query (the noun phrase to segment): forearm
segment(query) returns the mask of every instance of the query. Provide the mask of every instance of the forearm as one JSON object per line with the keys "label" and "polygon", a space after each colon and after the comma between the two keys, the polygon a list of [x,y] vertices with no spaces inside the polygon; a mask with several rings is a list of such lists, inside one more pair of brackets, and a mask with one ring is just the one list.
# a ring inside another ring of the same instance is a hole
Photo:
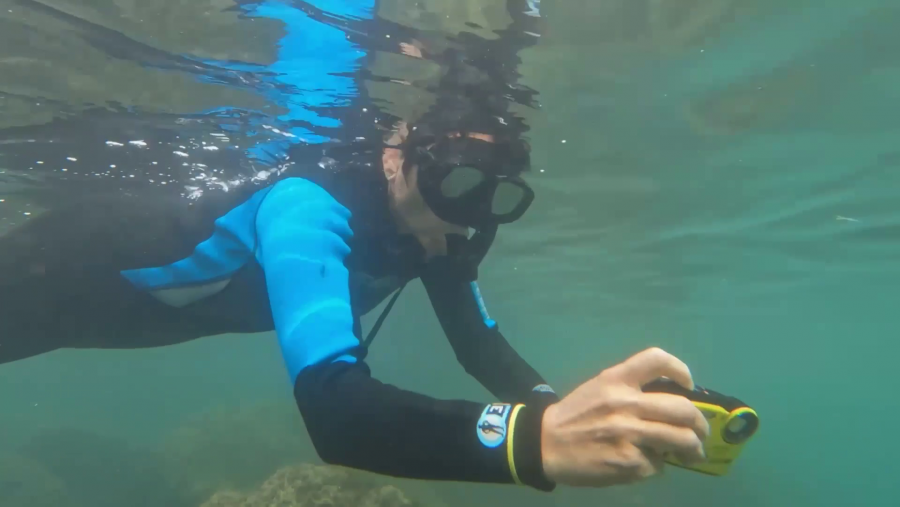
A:
{"label": "forearm", "polygon": [[422,279],[441,325],[456,355],[458,361],[468,373],[499,399],[510,401],[525,401],[532,397],[536,387],[542,394],[547,394],[546,382],[536,370],[516,352],[499,330],[499,326],[488,314],[478,288],[473,282],[464,281],[465,277],[455,271],[446,259],[434,259]]}
{"label": "forearm", "polygon": [[[495,396],[501,399],[519,402],[527,402],[538,393],[542,395],[553,394],[547,382],[509,343],[497,328],[490,330],[469,330],[474,336],[462,341],[457,350],[457,358],[466,371],[476,379]],[[553,401],[557,400],[554,395]]]}
{"label": "forearm", "polygon": [[457,400],[439,400],[384,384],[372,378],[365,364],[339,361],[307,368],[296,378],[295,397],[317,451],[326,462],[398,477],[488,483],[520,483],[548,491],[554,487],[543,475],[540,440],[541,420],[545,406],[534,404],[494,405],[497,416],[483,417],[490,406],[474,402]]}

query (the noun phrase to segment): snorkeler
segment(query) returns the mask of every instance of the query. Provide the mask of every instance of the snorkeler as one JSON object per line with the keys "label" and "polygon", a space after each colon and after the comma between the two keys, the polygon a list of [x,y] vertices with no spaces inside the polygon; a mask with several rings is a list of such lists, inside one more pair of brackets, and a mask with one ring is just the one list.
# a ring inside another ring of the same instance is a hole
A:
{"label": "snorkeler", "polygon": [[[225,333],[276,332],[297,404],[318,454],[326,462],[399,477],[527,485],[547,492],[559,484],[599,487],[636,481],[659,472],[668,453],[686,464],[704,459],[702,443],[709,430],[703,416],[685,396],[642,392],[641,386],[664,376],[689,389],[694,385],[687,365],[660,349],[648,349],[590,379],[560,400],[543,378],[516,353],[487,312],[477,284],[478,268],[500,227],[522,217],[535,195],[521,175],[528,169],[531,155],[510,117],[505,119],[487,102],[515,91],[498,77],[496,93],[460,93],[477,104],[467,110],[446,104],[408,126],[401,123],[375,151],[357,153],[361,160],[320,171],[315,159],[263,186],[245,185],[191,202],[163,191],[95,197],[39,215],[0,239],[0,363],[16,361],[62,348],[136,348],[162,346]],[[461,400],[440,400],[384,384],[373,378],[364,358],[369,345],[403,286],[420,278],[460,365],[499,401],[490,404]],[[363,335],[360,318],[392,296],[372,330]],[[540,2],[530,1],[520,17],[531,19]],[[487,67],[494,72],[514,72],[514,64]]]}
{"label": "snorkeler", "polygon": [[[520,176],[530,165],[527,144],[506,132],[494,116],[444,120],[423,120],[394,132],[371,165],[379,170],[311,171],[308,175],[287,177],[271,185],[186,204],[181,200],[133,196],[93,199],[73,208],[49,211],[0,239],[0,364],[67,347],[134,348],[166,345],[218,334],[275,330],[293,386],[296,401],[318,454],[327,462],[396,476],[438,480],[525,484],[548,492],[557,484],[601,486],[638,480],[660,471],[665,453],[675,453],[684,463],[700,460],[708,423],[685,397],[640,391],[642,385],[664,376],[692,389],[691,373],[681,361],[658,349],[647,350],[587,381],[562,400],[511,347],[485,309],[476,281],[478,267],[499,227],[523,216],[535,194]],[[361,333],[360,318],[416,277],[421,279],[460,364],[501,402],[445,401],[386,385],[373,378],[364,361],[367,341]]]}

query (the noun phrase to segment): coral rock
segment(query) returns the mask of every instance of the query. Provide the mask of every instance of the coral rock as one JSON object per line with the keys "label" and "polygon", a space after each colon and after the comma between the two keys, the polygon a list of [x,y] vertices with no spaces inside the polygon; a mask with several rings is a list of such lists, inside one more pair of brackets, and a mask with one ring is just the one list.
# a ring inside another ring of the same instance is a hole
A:
{"label": "coral rock", "polygon": [[283,468],[263,483],[259,489],[247,495],[226,491],[219,491],[201,507],[414,507],[416,504],[408,499],[400,490],[392,486],[374,486],[363,481],[347,470],[338,467],[303,464],[298,466]]}
{"label": "coral rock", "polygon": [[362,500],[359,507],[399,507],[414,506],[413,502],[408,499],[398,488],[391,486],[383,486],[383,487],[371,490]]}

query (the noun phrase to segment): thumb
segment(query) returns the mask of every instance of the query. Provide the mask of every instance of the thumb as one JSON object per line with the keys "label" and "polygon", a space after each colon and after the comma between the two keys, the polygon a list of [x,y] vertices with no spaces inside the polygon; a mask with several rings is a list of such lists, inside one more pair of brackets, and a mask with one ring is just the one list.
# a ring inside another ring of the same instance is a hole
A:
{"label": "thumb", "polygon": [[610,374],[618,380],[637,389],[648,383],[661,377],[667,377],[688,390],[694,390],[694,383],[688,366],[676,357],[657,347],[653,347],[640,352],[634,355],[611,369]]}

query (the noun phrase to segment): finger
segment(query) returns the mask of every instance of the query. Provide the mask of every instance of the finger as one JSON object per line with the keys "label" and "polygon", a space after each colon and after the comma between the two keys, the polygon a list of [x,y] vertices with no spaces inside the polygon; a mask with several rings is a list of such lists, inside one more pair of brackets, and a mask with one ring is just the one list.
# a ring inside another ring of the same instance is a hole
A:
{"label": "finger", "polygon": [[665,464],[665,456],[661,453],[657,452],[653,450],[647,450],[645,453],[647,459],[651,466],[653,471],[653,475],[658,475],[663,473]]}
{"label": "finger", "polygon": [[608,374],[633,387],[639,388],[648,383],[661,377],[667,377],[688,390],[694,390],[694,383],[689,369],[686,364],[674,356],[659,348],[654,347],[647,349],[632,356],[623,362],[611,368]]}
{"label": "finger", "polygon": [[635,460],[635,464],[627,478],[627,482],[636,482],[662,473],[665,463],[663,454],[653,449],[639,446],[634,446],[637,456]]}
{"label": "finger", "polygon": [[702,442],[695,432],[689,428],[673,426],[668,424],[650,421],[638,420],[632,422],[632,426],[635,431],[632,443],[640,448],[650,449],[662,455],[672,453],[685,463],[689,463],[705,461],[705,455]]}
{"label": "finger", "polygon": [[682,396],[663,393],[641,393],[635,408],[635,415],[645,420],[663,423],[679,427],[685,427],[692,430],[702,442],[706,440],[710,431],[709,424],[701,411],[689,400]]}

